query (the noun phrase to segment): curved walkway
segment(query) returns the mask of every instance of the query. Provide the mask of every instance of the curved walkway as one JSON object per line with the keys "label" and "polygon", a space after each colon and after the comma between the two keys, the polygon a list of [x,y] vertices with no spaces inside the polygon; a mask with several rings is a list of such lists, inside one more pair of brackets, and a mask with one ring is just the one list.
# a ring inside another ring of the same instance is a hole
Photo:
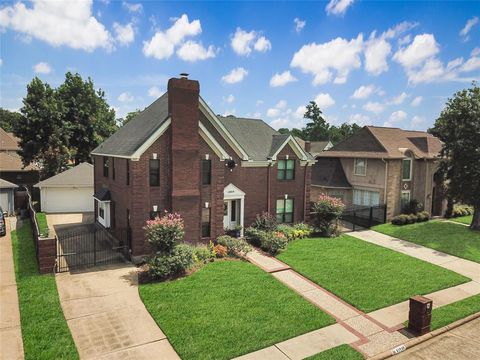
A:
{"label": "curved walkway", "polygon": [[133,265],[115,266],[96,268],[92,271],[73,273],[62,273],[56,275],[57,286],[63,311],[81,359],[151,359],[174,360],[180,359],[164,334],[149,314],[139,296],[138,287],[137,269]]}

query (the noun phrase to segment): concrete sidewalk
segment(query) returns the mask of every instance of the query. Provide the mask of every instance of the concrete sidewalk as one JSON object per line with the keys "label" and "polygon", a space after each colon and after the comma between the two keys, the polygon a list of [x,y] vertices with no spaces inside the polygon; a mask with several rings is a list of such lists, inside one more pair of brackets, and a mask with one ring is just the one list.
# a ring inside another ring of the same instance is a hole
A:
{"label": "concrete sidewalk", "polygon": [[157,325],[146,309],[138,294],[137,268],[132,265],[120,266],[116,265],[79,273],[61,273],[56,276],[56,280],[60,299],[63,311],[77,348],[82,359],[150,359],[159,358],[167,360],[176,360],[180,359],[162,331]]}
{"label": "concrete sidewalk", "polygon": [[20,315],[14,267],[12,243],[10,234],[12,225],[15,226],[16,222],[12,221],[13,224],[9,223],[11,219],[6,218],[6,222],[7,232],[6,236],[0,238],[0,359],[24,359],[24,352],[23,345],[20,322]]}
{"label": "concrete sidewalk", "polygon": [[476,319],[447,332],[434,338],[409,349],[395,357],[396,360],[435,360],[439,359],[446,360],[465,360],[480,359],[480,319]]}

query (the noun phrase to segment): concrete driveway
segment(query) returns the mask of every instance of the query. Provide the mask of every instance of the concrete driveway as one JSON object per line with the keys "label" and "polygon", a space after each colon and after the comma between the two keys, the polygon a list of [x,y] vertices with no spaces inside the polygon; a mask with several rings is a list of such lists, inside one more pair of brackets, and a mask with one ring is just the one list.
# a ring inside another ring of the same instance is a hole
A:
{"label": "concrete driveway", "polygon": [[56,233],[59,231],[84,224],[90,224],[94,223],[94,212],[88,212],[86,213],[47,213],[46,215],[48,226]]}
{"label": "concrete driveway", "polygon": [[480,318],[465,324],[414,347],[409,349],[393,358],[396,360],[435,360],[439,359],[446,360],[465,360],[480,359]]}
{"label": "concrete driveway", "polygon": [[137,275],[137,268],[131,265],[114,266],[96,268],[92,271],[56,274],[56,279],[59,295],[63,311],[81,359],[149,359],[176,360],[180,359],[162,331],[157,325],[146,309],[138,294]]}

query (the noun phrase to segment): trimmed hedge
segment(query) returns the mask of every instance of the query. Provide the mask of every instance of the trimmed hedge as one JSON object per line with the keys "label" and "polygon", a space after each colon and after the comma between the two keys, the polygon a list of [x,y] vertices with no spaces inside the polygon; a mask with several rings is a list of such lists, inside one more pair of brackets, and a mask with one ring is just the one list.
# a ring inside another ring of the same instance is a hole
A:
{"label": "trimmed hedge", "polygon": [[429,221],[430,219],[430,215],[427,211],[423,211],[415,214],[403,214],[396,216],[392,218],[391,223],[395,225],[403,225],[412,224],[418,222],[422,222]]}

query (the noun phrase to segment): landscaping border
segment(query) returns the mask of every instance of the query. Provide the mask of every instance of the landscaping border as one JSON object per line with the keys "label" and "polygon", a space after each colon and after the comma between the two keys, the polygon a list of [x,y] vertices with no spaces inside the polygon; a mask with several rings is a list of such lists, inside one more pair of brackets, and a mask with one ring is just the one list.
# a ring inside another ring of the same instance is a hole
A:
{"label": "landscaping border", "polygon": [[[436,337],[447,332],[476,319],[480,317],[480,311],[463,319],[458,320],[441,328],[435,330],[419,337],[414,338],[403,344],[379,354],[378,354],[368,360],[383,360],[391,357],[405,351],[406,350],[422,343],[428,340]],[[405,348],[401,352],[397,352],[394,350],[403,345]]]}

